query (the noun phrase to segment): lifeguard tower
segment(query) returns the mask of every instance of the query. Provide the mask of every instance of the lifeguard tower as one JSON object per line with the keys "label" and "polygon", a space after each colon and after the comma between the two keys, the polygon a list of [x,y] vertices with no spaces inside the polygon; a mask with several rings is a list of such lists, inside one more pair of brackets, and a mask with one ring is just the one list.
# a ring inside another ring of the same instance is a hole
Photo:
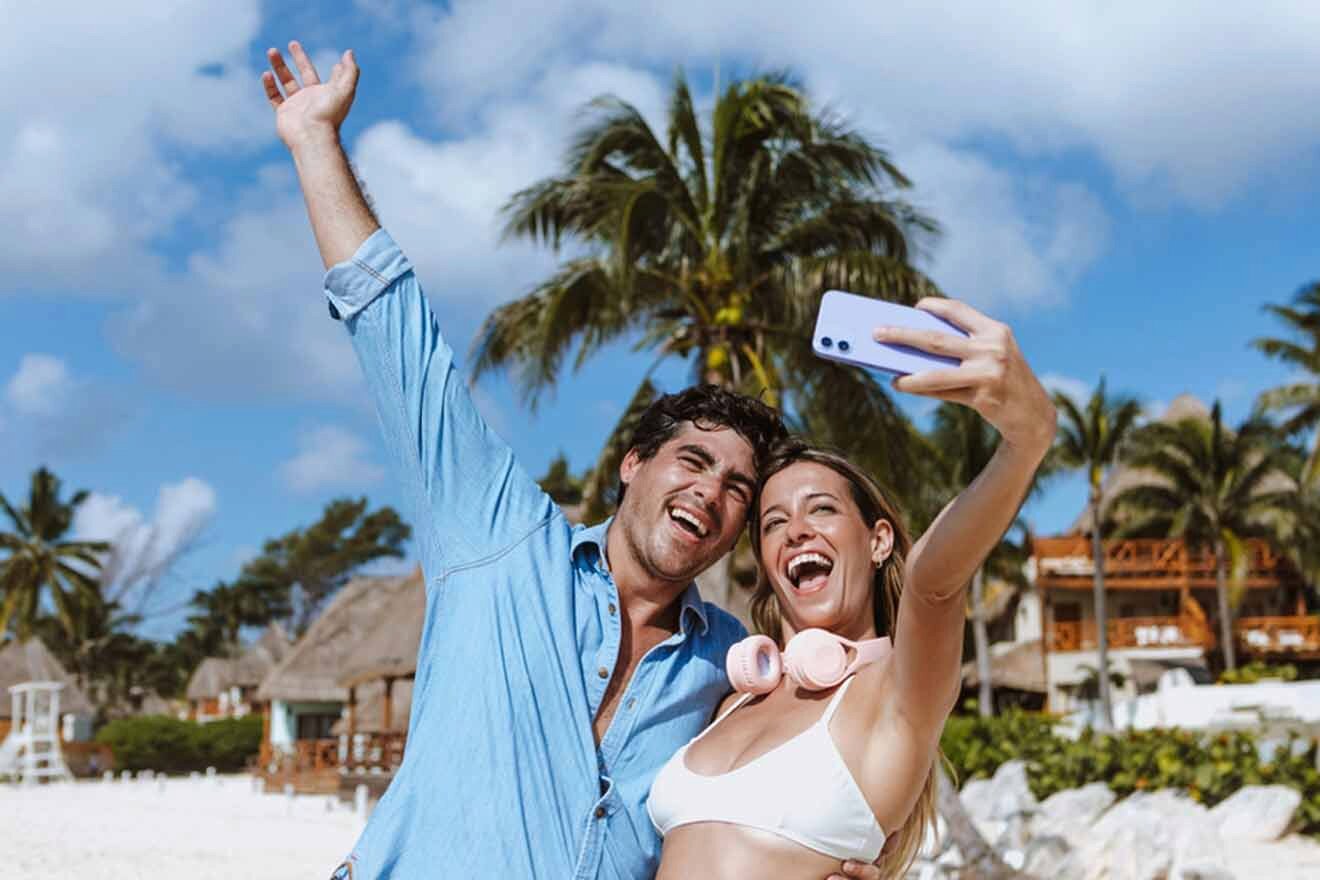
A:
{"label": "lifeguard tower", "polygon": [[9,735],[0,746],[0,776],[19,777],[26,785],[44,779],[68,780],[73,778],[63,759],[60,744],[60,690],[65,686],[61,683],[50,681],[34,681],[8,687],[12,703],[12,727]]}

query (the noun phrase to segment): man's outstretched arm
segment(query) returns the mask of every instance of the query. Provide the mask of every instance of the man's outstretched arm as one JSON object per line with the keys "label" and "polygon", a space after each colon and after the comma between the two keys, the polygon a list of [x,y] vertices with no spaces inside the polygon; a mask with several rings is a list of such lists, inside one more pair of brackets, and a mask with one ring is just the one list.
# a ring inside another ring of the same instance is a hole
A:
{"label": "man's outstretched arm", "polygon": [[299,74],[296,78],[277,49],[271,48],[267,53],[272,69],[262,75],[265,92],[275,112],[277,133],[292,155],[321,257],[326,268],[351,259],[358,249],[380,226],[358,185],[340,141],[339,130],[353,102],[360,71],[350,49],[334,66],[329,79],[323,83],[301,45],[295,41],[288,48]]}
{"label": "man's outstretched arm", "polygon": [[488,557],[509,546],[553,514],[553,503],[518,465],[508,445],[491,430],[475,407],[408,259],[375,218],[359,187],[340,142],[339,130],[352,105],[359,72],[351,52],[346,52],[323,83],[299,43],[292,42],[289,49],[298,72],[297,78],[276,49],[268,52],[272,71],[263,75],[263,87],[275,113],[277,133],[292,154],[320,253],[328,271],[324,286],[332,316],[343,321],[379,416],[387,450],[393,458],[429,584],[437,582],[447,569]]}

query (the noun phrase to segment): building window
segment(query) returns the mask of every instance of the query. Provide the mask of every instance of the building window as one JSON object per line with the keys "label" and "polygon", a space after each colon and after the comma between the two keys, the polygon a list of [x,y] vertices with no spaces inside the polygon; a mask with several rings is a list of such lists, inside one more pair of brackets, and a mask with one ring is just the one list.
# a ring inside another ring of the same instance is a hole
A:
{"label": "building window", "polygon": [[297,716],[297,736],[298,740],[315,739],[326,739],[334,737],[331,731],[332,726],[338,721],[340,716],[336,714],[301,714]]}
{"label": "building window", "polygon": [[1079,622],[1082,618],[1082,613],[1081,604],[1077,602],[1057,602],[1054,607],[1054,620],[1058,623],[1068,623]]}

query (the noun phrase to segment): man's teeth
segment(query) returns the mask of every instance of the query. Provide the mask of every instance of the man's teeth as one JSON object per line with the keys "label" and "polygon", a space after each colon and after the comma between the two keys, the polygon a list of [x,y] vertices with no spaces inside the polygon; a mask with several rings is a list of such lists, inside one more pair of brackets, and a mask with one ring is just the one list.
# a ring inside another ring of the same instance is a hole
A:
{"label": "man's teeth", "polygon": [[792,579],[796,581],[797,573],[802,565],[809,563],[814,563],[821,566],[827,570],[831,570],[833,562],[819,553],[809,552],[800,555],[792,559],[788,565],[788,576]]}
{"label": "man's teeth", "polygon": [[706,527],[692,514],[680,508],[671,508],[670,513],[673,518],[690,523],[701,537],[705,537],[707,532]]}

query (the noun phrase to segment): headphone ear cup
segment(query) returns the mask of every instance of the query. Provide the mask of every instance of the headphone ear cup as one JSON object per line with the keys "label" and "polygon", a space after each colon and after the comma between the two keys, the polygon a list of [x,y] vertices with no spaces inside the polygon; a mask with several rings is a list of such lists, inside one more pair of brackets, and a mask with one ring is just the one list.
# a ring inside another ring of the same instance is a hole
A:
{"label": "headphone ear cup", "polygon": [[839,684],[848,672],[846,652],[836,636],[822,629],[806,629],[796,634],[785,649],[783,663],[786,673],[800,686],[809,690],[821,690]]}
{"label": "headphone ear cup", "polygon": [[782,662],[777,644],[766,635],[752,635],[733,646],[728,652],[726,658],[726,672],[733,688],[739,692],[759,695],[772,691],[778,684],[782,675]]}

